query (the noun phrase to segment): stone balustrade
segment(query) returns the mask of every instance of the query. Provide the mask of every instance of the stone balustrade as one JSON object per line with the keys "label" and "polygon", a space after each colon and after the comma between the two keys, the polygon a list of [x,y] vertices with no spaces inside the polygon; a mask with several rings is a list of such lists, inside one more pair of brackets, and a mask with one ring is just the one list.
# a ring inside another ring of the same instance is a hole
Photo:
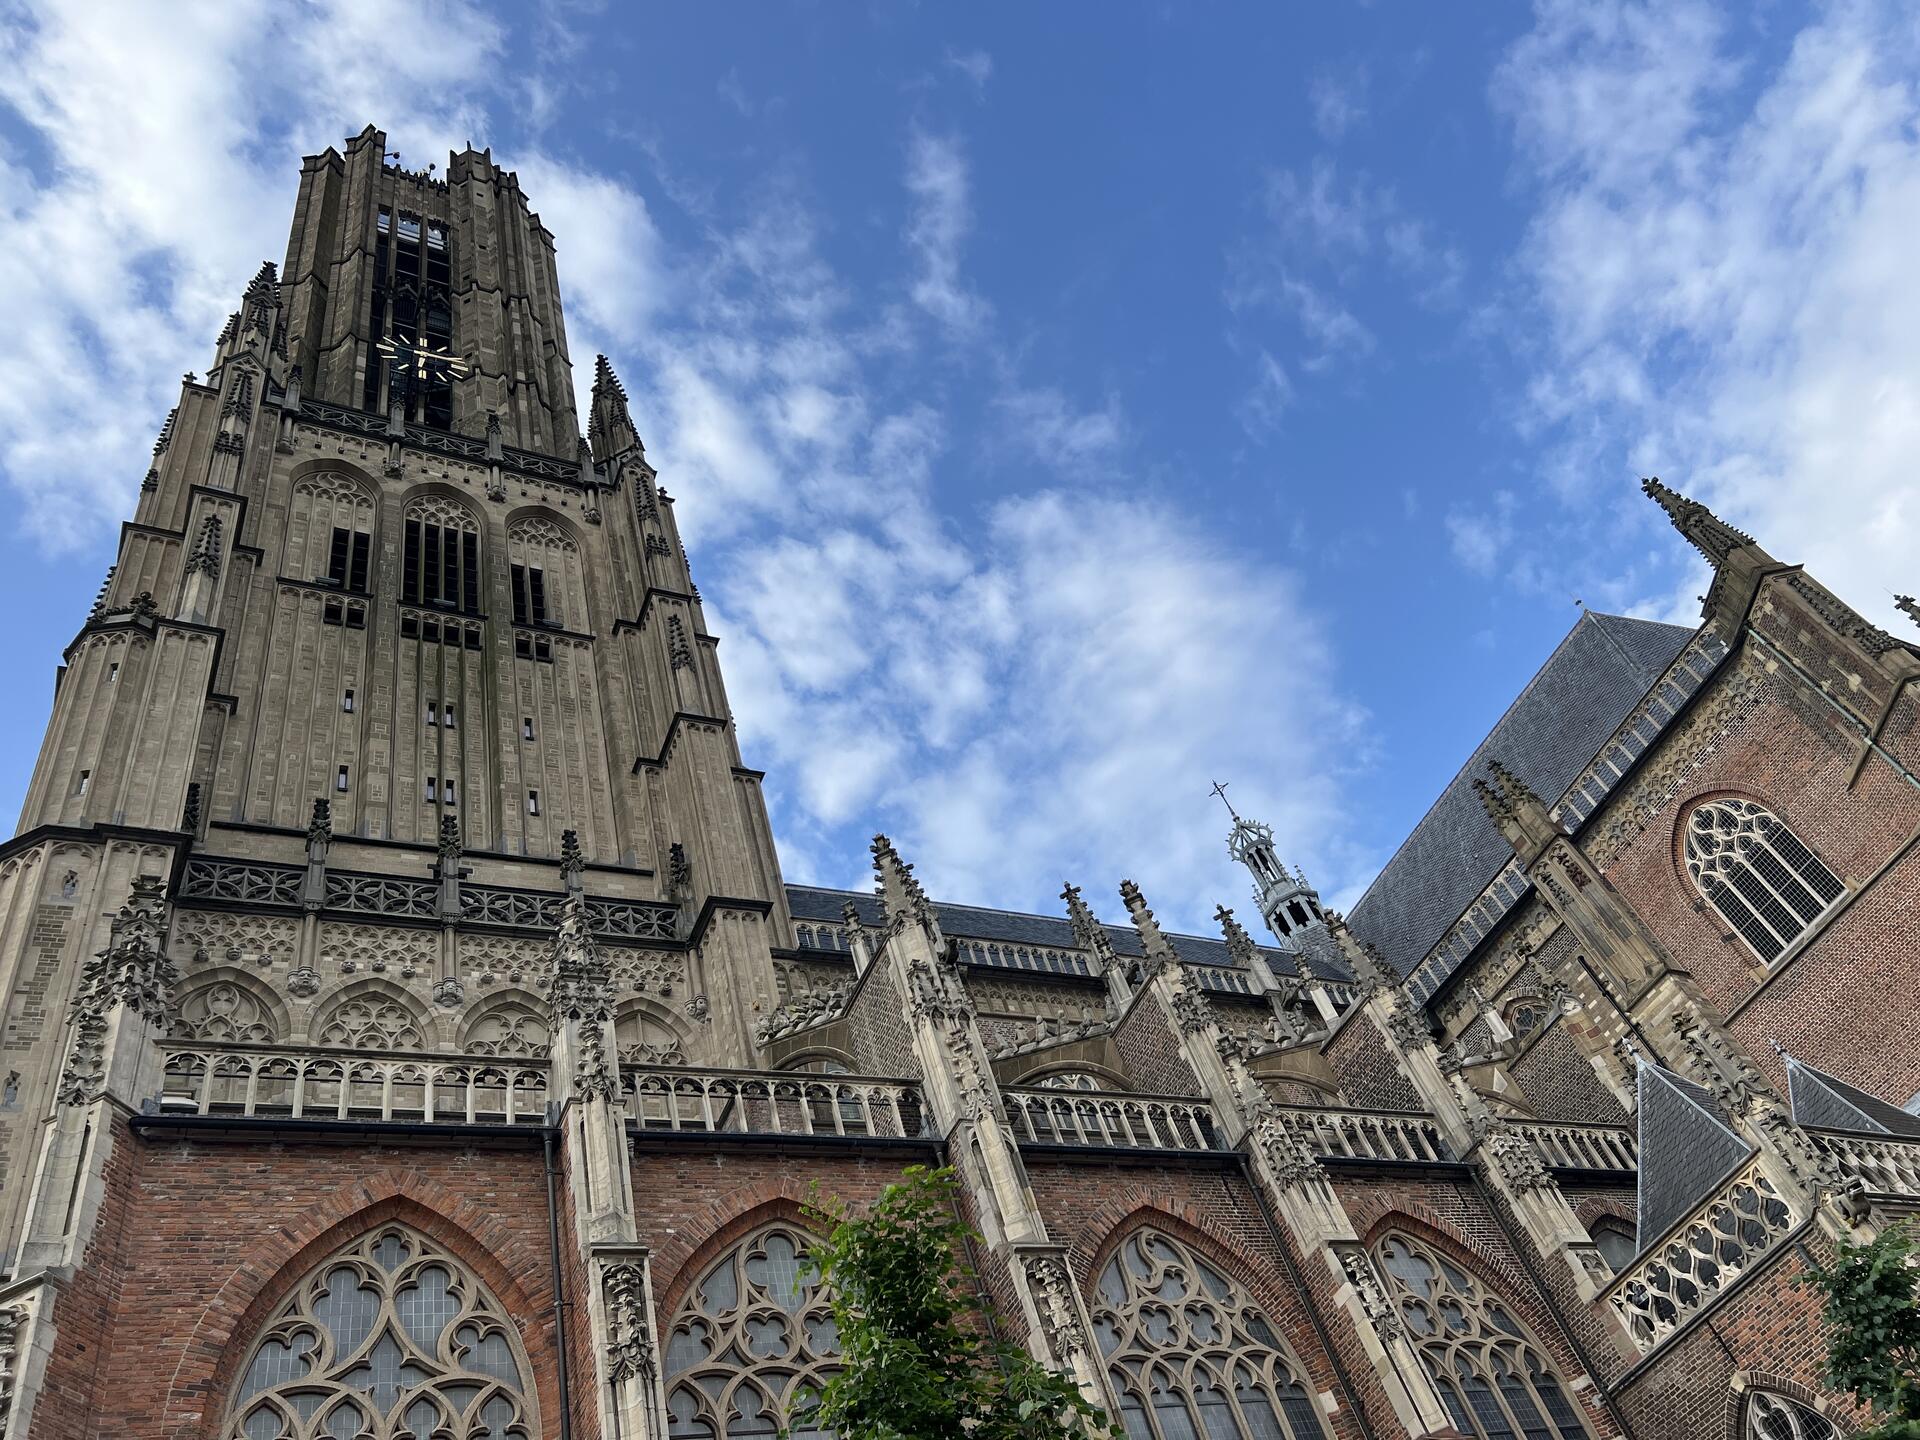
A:
{"label": "stone balustrade", "polygon": [[1816,1144],[1836,1161],[1843,1174],[1859,1181],[1866,1194],[1920,1197],[1920,1140],[1863,1135],[1859,1133],[1809,1130]]}
{"label": "stone balustrade", "polygon": [[164,1041],[164,1063],[160,1113],[167,1115],[208,1115],[261,1119],[395,1121],[421,1123],[539,1125],[546,1121],[547,1071],[544,1061],[412,1056],[348,1050],[288,1050],[265,1046]]}
{"label": "stone balustrade", "polygon": [[1206,1100],[1097,1091],[1071,1091],[1049,1088],[1006,1088],[1002,1093],[1016,1142],[1110,1148],[1200,1151],[1228,1149]]}
{"label": "stone balustrade", "polygon": [[1321,1157],[1392,1162],[1433,1162],[1453,1160],[1436,1125],[1426,1116],[1414,1113],[1370,1111],[1325,1107],[1293,1106],[1281,1106],[1301,1139]]}
{"label": "stone balustrade", "polygon": [[633,1122],[643,1131],[836,1137],[918,1138],[926,1134],[927,1119],[918,1086],[901,1080],[845,1075],[758,1072],[623,1064],[622,1077]]}
{"label": "stone balustrade", "polygon": [[1514,1122],[1512,1129],[1526,1139],[1546,1165],[1558,1168],[1628,1171],[1637,1170],[1637,1138],[1628,1127],[1585,1124]]}
{"label": "stone balustrade", "polygon": [[1603,1295],[1642,1354],[1651,1352],[1749,1270],[1798,1225],[1801,1217],[1771,1188],[1756,1158],[1743,1165],[1700,1204],[1642,1250],[1641,1256],[1622,1270]]}

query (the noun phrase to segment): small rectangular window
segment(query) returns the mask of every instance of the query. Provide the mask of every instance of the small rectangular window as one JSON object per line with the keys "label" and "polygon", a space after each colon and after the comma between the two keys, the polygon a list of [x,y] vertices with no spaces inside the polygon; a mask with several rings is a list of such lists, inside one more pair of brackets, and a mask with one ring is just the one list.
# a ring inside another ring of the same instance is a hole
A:
{"label": "small rectangular window", "polygon": [[343,764],[338,767],[335,788],[337,792],[346,792],[349,787],[349,767]]}
{"label": "small rectangular window", "polygon": [[455,706],[450,703],[443,705],[442,725],[449,729],[456,728]]}
{"label": "small rectangular window", "polygon": [[540,815],[539,791],[529,789],[527,797],[527,810],[530,815]]}
{"label": "small rectangular window", "polygon": [[532,652],[531,637],[523,633],[515,633],[515,654],[520,658],[531,658]]}
{"label": "small rectangular window", "polygon": [[343,691],[342,704],[342,710],[347,713],[353,713],[355,706],[355,691],[350,688]]}
{"label": "small rectangular window", "polygon": [[530,717],[523,717],[523,724],[522,731],[524,740],[530,741],[535,738],[534,720]]}
{"label": "small rectangular window", "polygon": [[427,699],[424,706],[425,723],[430,726],[438,725],[438,706],[435,700]]}
{"label": "small rectangular window", "polygon": [[418,638],[419,630],[419,624],[418,617],[411,613],[403,613],[401,617],[401,634],[407,638]]}
{"label": "small rectangular window", "polygon": [[90,770],[81,770],[79,774],[75,794],[82,797],[87,794],[90,784]]}
{"label": "small rectangular window", "polygon": [[402,213],[399,219],[398,235],[401,240],[407,242],[418,243],[420,238],[421,224],[419,217]]}
{"label": "small rectangular window", "polygon": [[110,662],[106,678],[108,683],[113,683],[117,680],[117,676],[120,668],[120,662]]}
{"label": "small rectangular window", "polygon": [[335,625],[342,625],[344,612],[341,601],[336,598],[329,598],[324,602],[323,613],[323,619],[325,623]]}
{"label": "small rectangular window", "polygon": [[425,778],[425,799],[429,802],[435,802],[438,798],[436,777],[430,775]]}
{"label": "small rectangular window", "polygon": [[448,808],[457,808],[458,794],[456,783],[452,778],[448,778],[444,783],[442,792],[444,805]]}
{"label": "small rectangular window", "polygon": [[441,636],[439,622],[432,620],[423,620],[422,625],[422,640],[433,643],[439,643]]}
{"label": "small rectangular window", "polygon": [[392,227],[392,215],[389,209],[382,207],[378,212],[377,229],[380,234],[390,234]]}
{"label": "small rectangular window", "polygon": [[465,629],[465,647],[471,651],[479,651],[482,647],[482,632],[479,626],[470,625]]}
{"label": "small rectangular window", "polygon": [[446,235],[444,226],[437,222],[429,222],[427,229],[427,242],[430,249],[444,249],[446,244]]}
{"label": "small rectangular window", "polygon": [[346,608],[346,624],[348,628],[365,629],[366,611],[364,605],[357,603],[349,603]]}
{"label": "small rectangular window", "polygon": [[552,657],[551,644],[545,637],[536,637],[534,643],[534,654],[537,661],[550,661]]}

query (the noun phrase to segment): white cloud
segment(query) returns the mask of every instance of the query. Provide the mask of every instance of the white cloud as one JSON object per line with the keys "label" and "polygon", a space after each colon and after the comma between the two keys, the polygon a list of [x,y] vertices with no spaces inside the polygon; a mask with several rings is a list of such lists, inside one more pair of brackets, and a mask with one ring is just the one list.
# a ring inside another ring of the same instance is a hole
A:
{"label": "white cloud", "polygon": [[906,182],[913,204],[905,237],[919,260],[919,272],[910,289],[914,303],[950,330],[964,334],[975,330],[985,318],[985,304],[965,286],[960,274],[961,249],[972,219],[966,158],[957,139],[915,131],[910,140]]}
{"label": "white cloud", "polygon": [[1075,474],[1114,460],[1126,442],[1128,429],[1117,398],[1111,395],[1100,409],[1085,411],[1075,408],[1056,387],[1014,388],[1000,395],[998,403],[1017,439],[1041,463],[1062,474]]}
{"label": "white cloud", "polygon": [[1285,411],[1295,402],[1295,391],[1293,383],[1285,368],[1266,349],[1259,352],[1253,385],[1241,403],[1238,415],[1250,436],[1259,439],[1278,429]]}
{"label": "white cloud", "polygon": [[982,48],[963,52],[947,51],[946,63],[969,81],[977,93],[983,92],[992,75],[993,63],[991,55]]}
{"label": "white cloud", "polygon": [[1310,80],[1308,93],[1315,127],[1322,138],[1331,143],[1336,143],[1366,119],[1369,75],[1365,66],[1352,66],[1340,74],[1326,68],[1319,69]]}
{"label": "white cloud", "polygon": [[[1705,5],[1542,5],[1535,30],[1514,48],[1496,77],[1494,99],[1511,121],[1538,208],[1520,256],[1526,283],[1514,327],[1539,338],[1520,423],[1554,447],[1553,482],[1575,508],[1623,504],[1650,535],[1661,517],[1626,496],[1633,476],[1656,472],[1749,529],[1781,558],[1805,562],[1865,610],[1891,620],[1890,590],[1912,588],[1920,545],[1920,295],[1910,282],[1912,238],[1920,224],[1920,33],[1907,6],[1838,4],[1803,26],[1768,68],[1737,59],[1727,20]],[[1698,575],[1670,579],[1638,594],[1642,606],[1692,615]]]}

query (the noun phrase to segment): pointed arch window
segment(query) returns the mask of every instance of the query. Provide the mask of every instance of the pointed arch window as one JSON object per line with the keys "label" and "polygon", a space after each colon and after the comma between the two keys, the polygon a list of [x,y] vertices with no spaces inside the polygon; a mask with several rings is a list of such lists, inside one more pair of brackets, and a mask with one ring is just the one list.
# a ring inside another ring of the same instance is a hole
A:
{"label": "pointed arch window", "polygon": [[1144,1228],[1125,1240],[1100,1276],[1092,1314],[1093,1328],[1116,1395],[1120,1419],[1130,1440],[1306,1440],[1326,1433],[1304,1370],[1245,1290],[1172,1236]]}
{"label": "pointed arch window", "polygon": [[777,1223],[754,1232],[711,1266],[694,1285],[674,1316],[665,1354],[669,1440],[750,1440],[778,1435],[787,1424],[799,1440],[828,1433],[805,1426],[805,1399],[839,1369],[840,1344],[824,1289],[810,1279],[805,1254],[810,1242],[802,1231]]}
{"label": "pointed arch window", "polygon": [[1408,1333],[1458,1430],[1485,1440],[1586,1440],[1588,1433],[1577,1406],[1529,1333],[1499,1299],[1487,1293],[1482,1285],[1430,1247],[1396,1231],[1380,1241],[1376,1252]]}
{"label": "pointed arch window", "polygon": [[426,1048],[418,1016],[402,1001],[376,991],[342,1000],[314,1029],[315,1043],[323,1046],[358,1049],[415,1050]]}
{"label": "pointed arch window", "polygon": [[517,1330],[499,1302],[470,1270],[424,1235],[403,1225],[386,1225],[363,1236],[306,1275],[254,1343],[228,1405],[222,1440],[359,1440],[363,1437],[432,1437],[436,1440],[537,1440],[540,1430],[529,1364]]}
{"label": "pointed arch window", "polygon": [[1749,1392],[1745,1405],[1741,1432],[1742,1440],[1837,1440],[1839,1432],[1833,1423],[1807,1406],[1770,1391],[1754,1390]]}
{"label": "pointed arch window", "polygon": [[1690,876],[1703,895],[1764,962],[1773,962],[1847,891],[1842,881],[1779,817],[1754,801],[1726,796],[1700,804],[1689,815],[1685,830],[1685,862]]}

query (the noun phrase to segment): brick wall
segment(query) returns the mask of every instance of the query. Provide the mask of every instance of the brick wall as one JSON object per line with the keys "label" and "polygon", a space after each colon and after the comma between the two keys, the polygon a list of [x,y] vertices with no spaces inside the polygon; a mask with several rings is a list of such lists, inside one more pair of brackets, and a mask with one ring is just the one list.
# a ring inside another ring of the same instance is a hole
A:
{"label": "brick wall", "polygon": [[1533,1108],[1534,1116],[1540,1120],[1619,1125],[1627,1123],[1628,1116],[1610,1091],[1603,1084],[1562,1024],[1556,1022],[1517,1058],[1510,1069]]}
{"label": "brick wall", "polygon": [[1403,1075],[1379,1030],[1364,1013],[1353,1013],[1325,1047],[1325,1055],[1338,1076],[1348,1103],[1358,1108],[1413,1111],[1423,1109],[1418,1093]]}
{"label": "brick wall", "polygon": [[845,1016],[858,1073],[899,1077],[919,1077],[920,1070],[899,994],[886,971],[887,961],[881,960],[864,975]]}
{"label": "brick wall", "polygon": [[1148,992],[1141,993],[1114,1031],[1114,1048],[1124,1067],[1129,1088],[1142,1093],[1193,1096],[1201,1093],[1198,1081],[1182,1056],[1179,1043],[1158,1001]]}

